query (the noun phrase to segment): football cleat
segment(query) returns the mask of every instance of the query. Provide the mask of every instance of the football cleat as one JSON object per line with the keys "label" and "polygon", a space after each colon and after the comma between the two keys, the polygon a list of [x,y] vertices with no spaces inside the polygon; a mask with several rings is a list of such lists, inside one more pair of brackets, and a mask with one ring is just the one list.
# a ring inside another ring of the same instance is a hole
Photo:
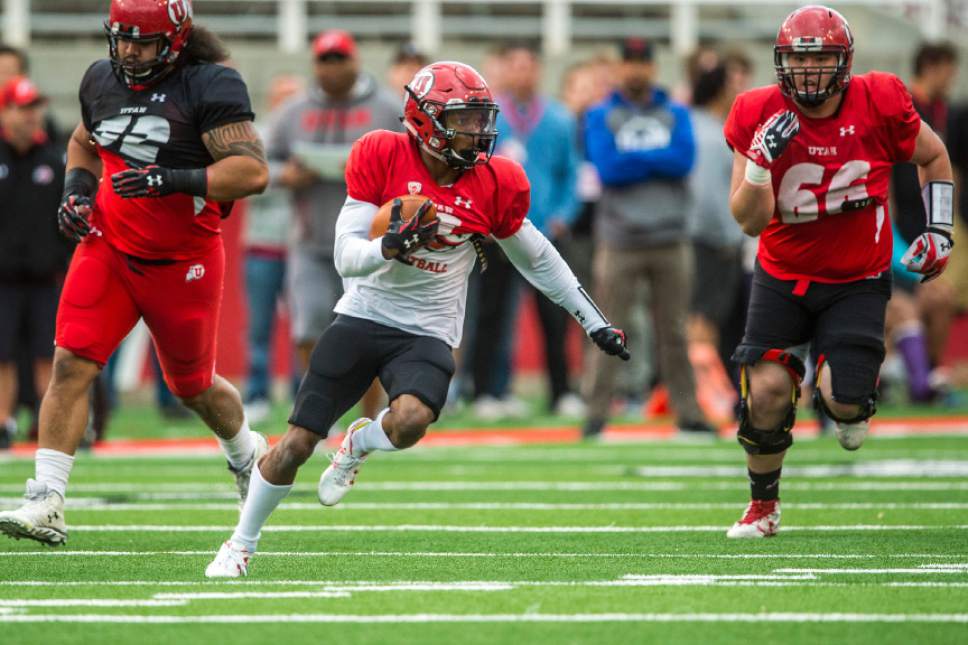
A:
{"label": "football cleat", "polygon": [[26,538],[35,540],[50,546],[58,546],[64,544],[67,538],[67,530],[64,515],[64,499],[58,492],[48,490],[47,485],[28,478],[25,496],[27,502],[17,510],[0,512],[0,532],[16,539]]}
{"label": "football cleat", "polygon": [[747,507],[743,517],[727,531],[727,538],[758,538],[774,536],[778,531],[780,526],[780,510],[779,499],[775,500],[752,500]]}
{"label": "football cleat", "polygon": [[331,463],[321,476],[318,487],[318,497],[321,504],[327,506],[333,506],[337,504],[353,485],[360,466],[366,460],[367,454],[355,448],[353,442],[353,434],[371,423],[371,419],[365,417],[356,420],[349,426],[338,450],[332,457]]}
{"label": "football cleat", "polygon": [[206,567],[205,574],[206,578],[235,578],[247,576],[247,568],[251,553],[243,546],[228,540],[222,545],[212,562]]}
{"label": "football cleat", "polygon": [[863,443],[869,430],[869,420],[854,423],[837,422],[835,425],[835,434],[841,446],[845,449],[851,451],[859,449]]}
{"label": "football cleat", "polygon": [[255,444],[255,449],[252,457],[245,466],[237,470],[235,470],[230,463],[227,469],[235,475],[237,488],[239,492],[240,500],[240,509],[247,497],[252,470],[261,458],[261,457],[267,453],[269,448],[267,438],[262,434],[257,432],[253,432]]}

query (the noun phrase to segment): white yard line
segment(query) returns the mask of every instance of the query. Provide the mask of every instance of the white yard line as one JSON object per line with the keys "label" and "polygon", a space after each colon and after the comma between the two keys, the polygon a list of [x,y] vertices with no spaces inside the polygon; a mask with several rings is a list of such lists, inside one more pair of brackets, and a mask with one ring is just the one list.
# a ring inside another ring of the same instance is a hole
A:
{"label": "white yard line", "polygon": [[[529,526],[438,525],[399,524],[395,525],[270,525],[263,528],[263,532],[291,533],[314,532],[392,532],[493,533],[555,533],[574,534],[611,533],[660,533],[723,532],[725,527],[718,525],[621,526]],[[70,528],[75,531],[97,533],[128,532],[197,533],[220,532],[231,533],[235,527],[227,525],[192,526],[188,525],[75,525]],[[945,525],[889,525],[845,524],[846,525],[783,526],[783,532],[898,531],[954,530],[967,530],[968,525],[957,524]]]}
{"label": "white yard line", "polygon": [[[503,558],[526,559],[534,558],[603,559],[629,558],[650,559],[700,560],[709,559],[719,560],[808,559],[831,560],[900,559],[959,559],[968,558],[967,554],[910,553],[870,554],[846,554],[830,553],[808,554],[788,554],[766,553],[738,554],[706,553],[682,554],[638,552],[611,553],[591,552],[469,552],[385,551],[258,551],[256,557],[283,557],[326,558],[339,557],[438,558]],[[48,550],[0,552],[0,557],[81,557],[214,556],[215,550],[96,551],[92,550]],[[20,581],[0,580],[0,586],[15,585],[54,586],[65,583],[57,581]],[[159,584],[154,582],[125,581],[104,582],[103,584]],[[80,585],[103,583],[95,581],[70,583]],[[282,584],[287,581],[265,581],[265,584]],[[305,584],[318,584],[314,580]],[[260,580],[252,584],[264,584]]]}
{"label": "white yard line", "polygon": [[[528,511],[612,511],[635,510],[738,510],[743,506],[729,502],[714,503],[700,502],[557,503],[519,502],[466,502],[374,502],[349,502],[333,507],[334,511],[379,510],[423,510]],[[68,498],[66,506],[69,510],[96,512],[148,511],[238,511],[238,503],[112,503],[99,498]],[[968,502],[839,502],[835,503],[783,503],[783,510],[968,510]],[[320,510],[320,503],[281,503],[277,510]],[[20,506],[24,498],[0,498],[0,505]]]}
{"label": "white yard line", "polygon": [[141,600],[119,599],[0,599],[0,607],[20,608],[43,607],[167,607],[184,606],[189,603],[187,599],[171,598],[167,599],[147,599]]}
{"label": "white yard line", "polygon": [[848,575],[873,575],[896,574],[961,574],[968,573],[968,567],[959,569],[946,567],[936,568],[919,567],[915,568],[874,568],[870,569],[854,568],[785,568],[773,569],[774,573],[787,574],[821,574]]}
{"label": "white yard line", "polygon": [[[968,476],[968,461],[950,460],[929,460],[896,459],[890,460],[860,462],[852,464],[830,465],[791,466],[783,468],[785,477],[808,478],[824,478],[845,476],[860,477],[959,477]],[[746,468],[733,466],[693,465],[676,465],[674,466],[645,466],[634,469],[637,475],[645,477],[697,477],[702,478],[725,477],[741,477],[746,475]]]}
{"label": "white yard line", "polygon": [[53,614],[1,615],[0,622],[115,623],[125,624],[272,623],[349,623],[372,624],[427,623],[592,623],[633,622],[656,623],[850,623],[968,623],[968,614],[955,614],[847,613],[607,613],[551,614],[530,613],[520,614],[390,614],[372,615],[300,614],[238,615],[210,615],[188,616],[165,615]]}

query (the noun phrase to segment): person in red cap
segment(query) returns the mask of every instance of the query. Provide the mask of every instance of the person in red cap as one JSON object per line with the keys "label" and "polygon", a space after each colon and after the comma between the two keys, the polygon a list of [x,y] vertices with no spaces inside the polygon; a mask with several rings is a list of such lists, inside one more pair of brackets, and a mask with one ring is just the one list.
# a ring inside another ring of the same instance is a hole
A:
{"label": "person in red cap", "polygon": [[0,309],[4,312],[0,319],[0,448],[8,448],[16,429],[13,417],[18,393],[18,375],[16,359],[25,350],[33,366],[38,400],[42,397],[50,377],[53,352],[54,326],[60,280],[67,266],[72,246],[57,231],[56,214],[64,181],[62,151],[45,135],[44,128],[47,99],[30,79],[15,75],[0,86],[0,203],[4,204],[0,218]]}
{"label": "person in red cap", "polygon": [[400,130],[400,99],[381,88],[373,77],[361,71],[355,41],[349,33],[341,30],[328,30],[319,34],[312,43],[313,67],[316,85],[282,107],[267,136],[267,151],[270,161],[270,184],[291,189],[295,231],[288,254],[287,278],[293,339],[296,345],[301,369],[305,369],[316,340],[332,320],[335,303],[342,293],[342,283],[333,265],[335,220],[346,196],[343,168],[352,143],[368,132],[379,129]]}

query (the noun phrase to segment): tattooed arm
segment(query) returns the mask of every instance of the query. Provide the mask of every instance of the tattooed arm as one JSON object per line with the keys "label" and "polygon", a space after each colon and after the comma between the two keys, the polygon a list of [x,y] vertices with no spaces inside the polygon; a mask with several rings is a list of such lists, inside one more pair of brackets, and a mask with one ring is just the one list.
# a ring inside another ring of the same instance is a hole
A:
{"label": "tattooed arm", "polygon": [[252,122],[247,120],[232,123],[214,128],[202,135],[203,142],[215,162],[207,168],[207,198],[218,201],[230,201],[263,192],[268,182],[268,166],[261,140]]}

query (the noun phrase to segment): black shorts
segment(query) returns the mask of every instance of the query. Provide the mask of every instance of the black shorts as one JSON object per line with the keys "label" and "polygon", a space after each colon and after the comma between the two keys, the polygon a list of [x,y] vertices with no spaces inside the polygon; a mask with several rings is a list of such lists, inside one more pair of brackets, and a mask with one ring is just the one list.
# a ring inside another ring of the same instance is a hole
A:
{"label": "black shorts", "polygon": [[339,314],[321,336],[312,353],[309,368],[299,387],[289,423],[312,431],[326,438],[332,425],[347,411],[357,403],[375,378],[379,378],[391,402],[403,394],[414,395],[432,410],[436,419],[446,400],[450,380],[455,370],[455,364],[451,348],[440,339],[412,334],[367,320]]}
{"label": "black shorts", "polygon": [[52,358],[54,349],[55,326],[59,292],[58,287],[53,284],[35,283],[0,283],[0,355],[0,362],[10,363],[15,359],[19,347],[27,353],[27,357],[33,359]]}
{"label": "black shorts", "polygon": [[873,394],[884,355],[884,328],[886,307],[891,293],[891,276],[888,271],[877,278],[837,284],[810,283],[804,295],[794,295],[797,282],[773,278],[758,265],[755,270],[744,338],[732,356],[733,361],[742,364],[754,364],[769,349],[786,349],[811,342],[817,356],[821,356],[830,364],[834,400],[846,404],[863,404]]}

